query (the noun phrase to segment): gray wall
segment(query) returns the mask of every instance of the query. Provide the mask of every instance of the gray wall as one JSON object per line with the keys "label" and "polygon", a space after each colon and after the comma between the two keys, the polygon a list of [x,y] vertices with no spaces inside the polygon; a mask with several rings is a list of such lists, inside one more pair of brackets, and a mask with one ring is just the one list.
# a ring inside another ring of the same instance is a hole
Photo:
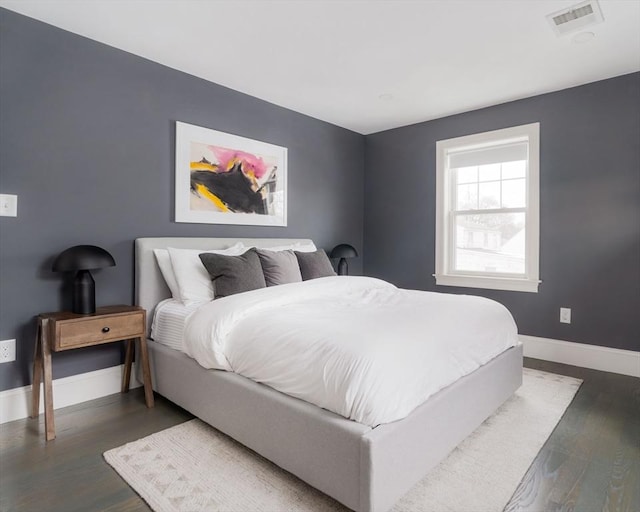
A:
{"label": "gray wall", "polygon": [[[19,194],[18,218],[0,218],[0,339],[17,338],[17,362],[0,364],[0,391],[29,384],[34,340],[34,315],[69,307],[63,292],[63,278],[50,271],[52,259],[65,248],[78,244],[94,244],[106,248],[115,258],[118,266],[94,272],[98,305],[133,302],[133,239],[148,236],[309,237],[328,250],[339,242],[348,242],[362,250],[364,137],[120,51],[0,8],[0,193]],[[287,228],[182,224],[173,223],[173,195],[174,127],[177,120],[288,147],[289,176],[289,220]],[[116,344],[54,354],[54,379],[119,364],[122,353]],[[362,272],[360,259],[350,263],[353,274]]]}
{"label": "gray wall", "polygon": [[[511,310],[523,334],[640,351],[640,72],[587,85],[371,135],[366,138],[365,177],[365,273],[383,278],[403,287],[446,292],[477,294],[498,300]],[[540,121],[541,151],[540,186],[540,275],[543,282],[537,294],[447,287],[436,287],[433,276],[435,268],[435,147],[438,140]],[[559,324],[560,306],[572,308],[572,324]]]}

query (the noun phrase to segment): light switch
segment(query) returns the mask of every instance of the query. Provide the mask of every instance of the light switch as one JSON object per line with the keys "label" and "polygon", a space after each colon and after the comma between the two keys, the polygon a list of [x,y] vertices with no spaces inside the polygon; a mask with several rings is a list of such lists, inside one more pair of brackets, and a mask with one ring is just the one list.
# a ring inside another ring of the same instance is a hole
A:
{"label": "light switch", "polygon": [[0,216],[17,217],[17,206],[18,196],[10,194],[0,194]]}

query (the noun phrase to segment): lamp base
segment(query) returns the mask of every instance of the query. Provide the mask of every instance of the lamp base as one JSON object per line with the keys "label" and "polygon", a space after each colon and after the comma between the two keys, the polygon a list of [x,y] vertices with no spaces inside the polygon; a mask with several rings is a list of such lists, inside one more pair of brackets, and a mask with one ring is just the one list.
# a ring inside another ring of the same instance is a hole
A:
{"label": "lamp base", "polygon": [[338,275],[348,275],[348,264],[346,258],[342,258],[339,260],[338,267]]}
{"label": "lamp base", "polygon": [[96,310],[95,303],[95,282],[89,270],[80,270],[76,275],[73,285],[73,313],[84,315],[94,314]]}

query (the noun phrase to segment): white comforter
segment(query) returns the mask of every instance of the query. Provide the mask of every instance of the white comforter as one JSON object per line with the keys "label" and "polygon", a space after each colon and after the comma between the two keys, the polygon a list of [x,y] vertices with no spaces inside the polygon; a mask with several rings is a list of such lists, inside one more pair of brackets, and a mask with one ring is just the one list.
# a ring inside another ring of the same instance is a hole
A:
{"label": "white comforter", "polygon": [[508,348],[517,344],[517,328],[511,315],[501,304],[485,298],[398,289],[389,283],[373,278],[339,276],[271,287],[222,298],[203,305],[188,318],[185,329],[185,351],[204,367],[232,371],[371,427],[401,419],[439,390],[470,373]]}

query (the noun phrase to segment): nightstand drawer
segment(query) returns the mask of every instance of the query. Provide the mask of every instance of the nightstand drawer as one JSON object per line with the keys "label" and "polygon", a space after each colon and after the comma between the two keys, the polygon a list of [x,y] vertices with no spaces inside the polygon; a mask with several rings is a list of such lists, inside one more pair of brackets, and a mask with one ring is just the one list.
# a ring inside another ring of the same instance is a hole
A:
{"label": "nightstand drawer", "polygon": [[131,314],[115,316],[109,316],[93,319],[83,319],[79,321],[68,321],[56,322],[56,332],[54,348],[56,351],[114,341],[142,336],[144,332],[144,315],[141,311],[139,314]]}

